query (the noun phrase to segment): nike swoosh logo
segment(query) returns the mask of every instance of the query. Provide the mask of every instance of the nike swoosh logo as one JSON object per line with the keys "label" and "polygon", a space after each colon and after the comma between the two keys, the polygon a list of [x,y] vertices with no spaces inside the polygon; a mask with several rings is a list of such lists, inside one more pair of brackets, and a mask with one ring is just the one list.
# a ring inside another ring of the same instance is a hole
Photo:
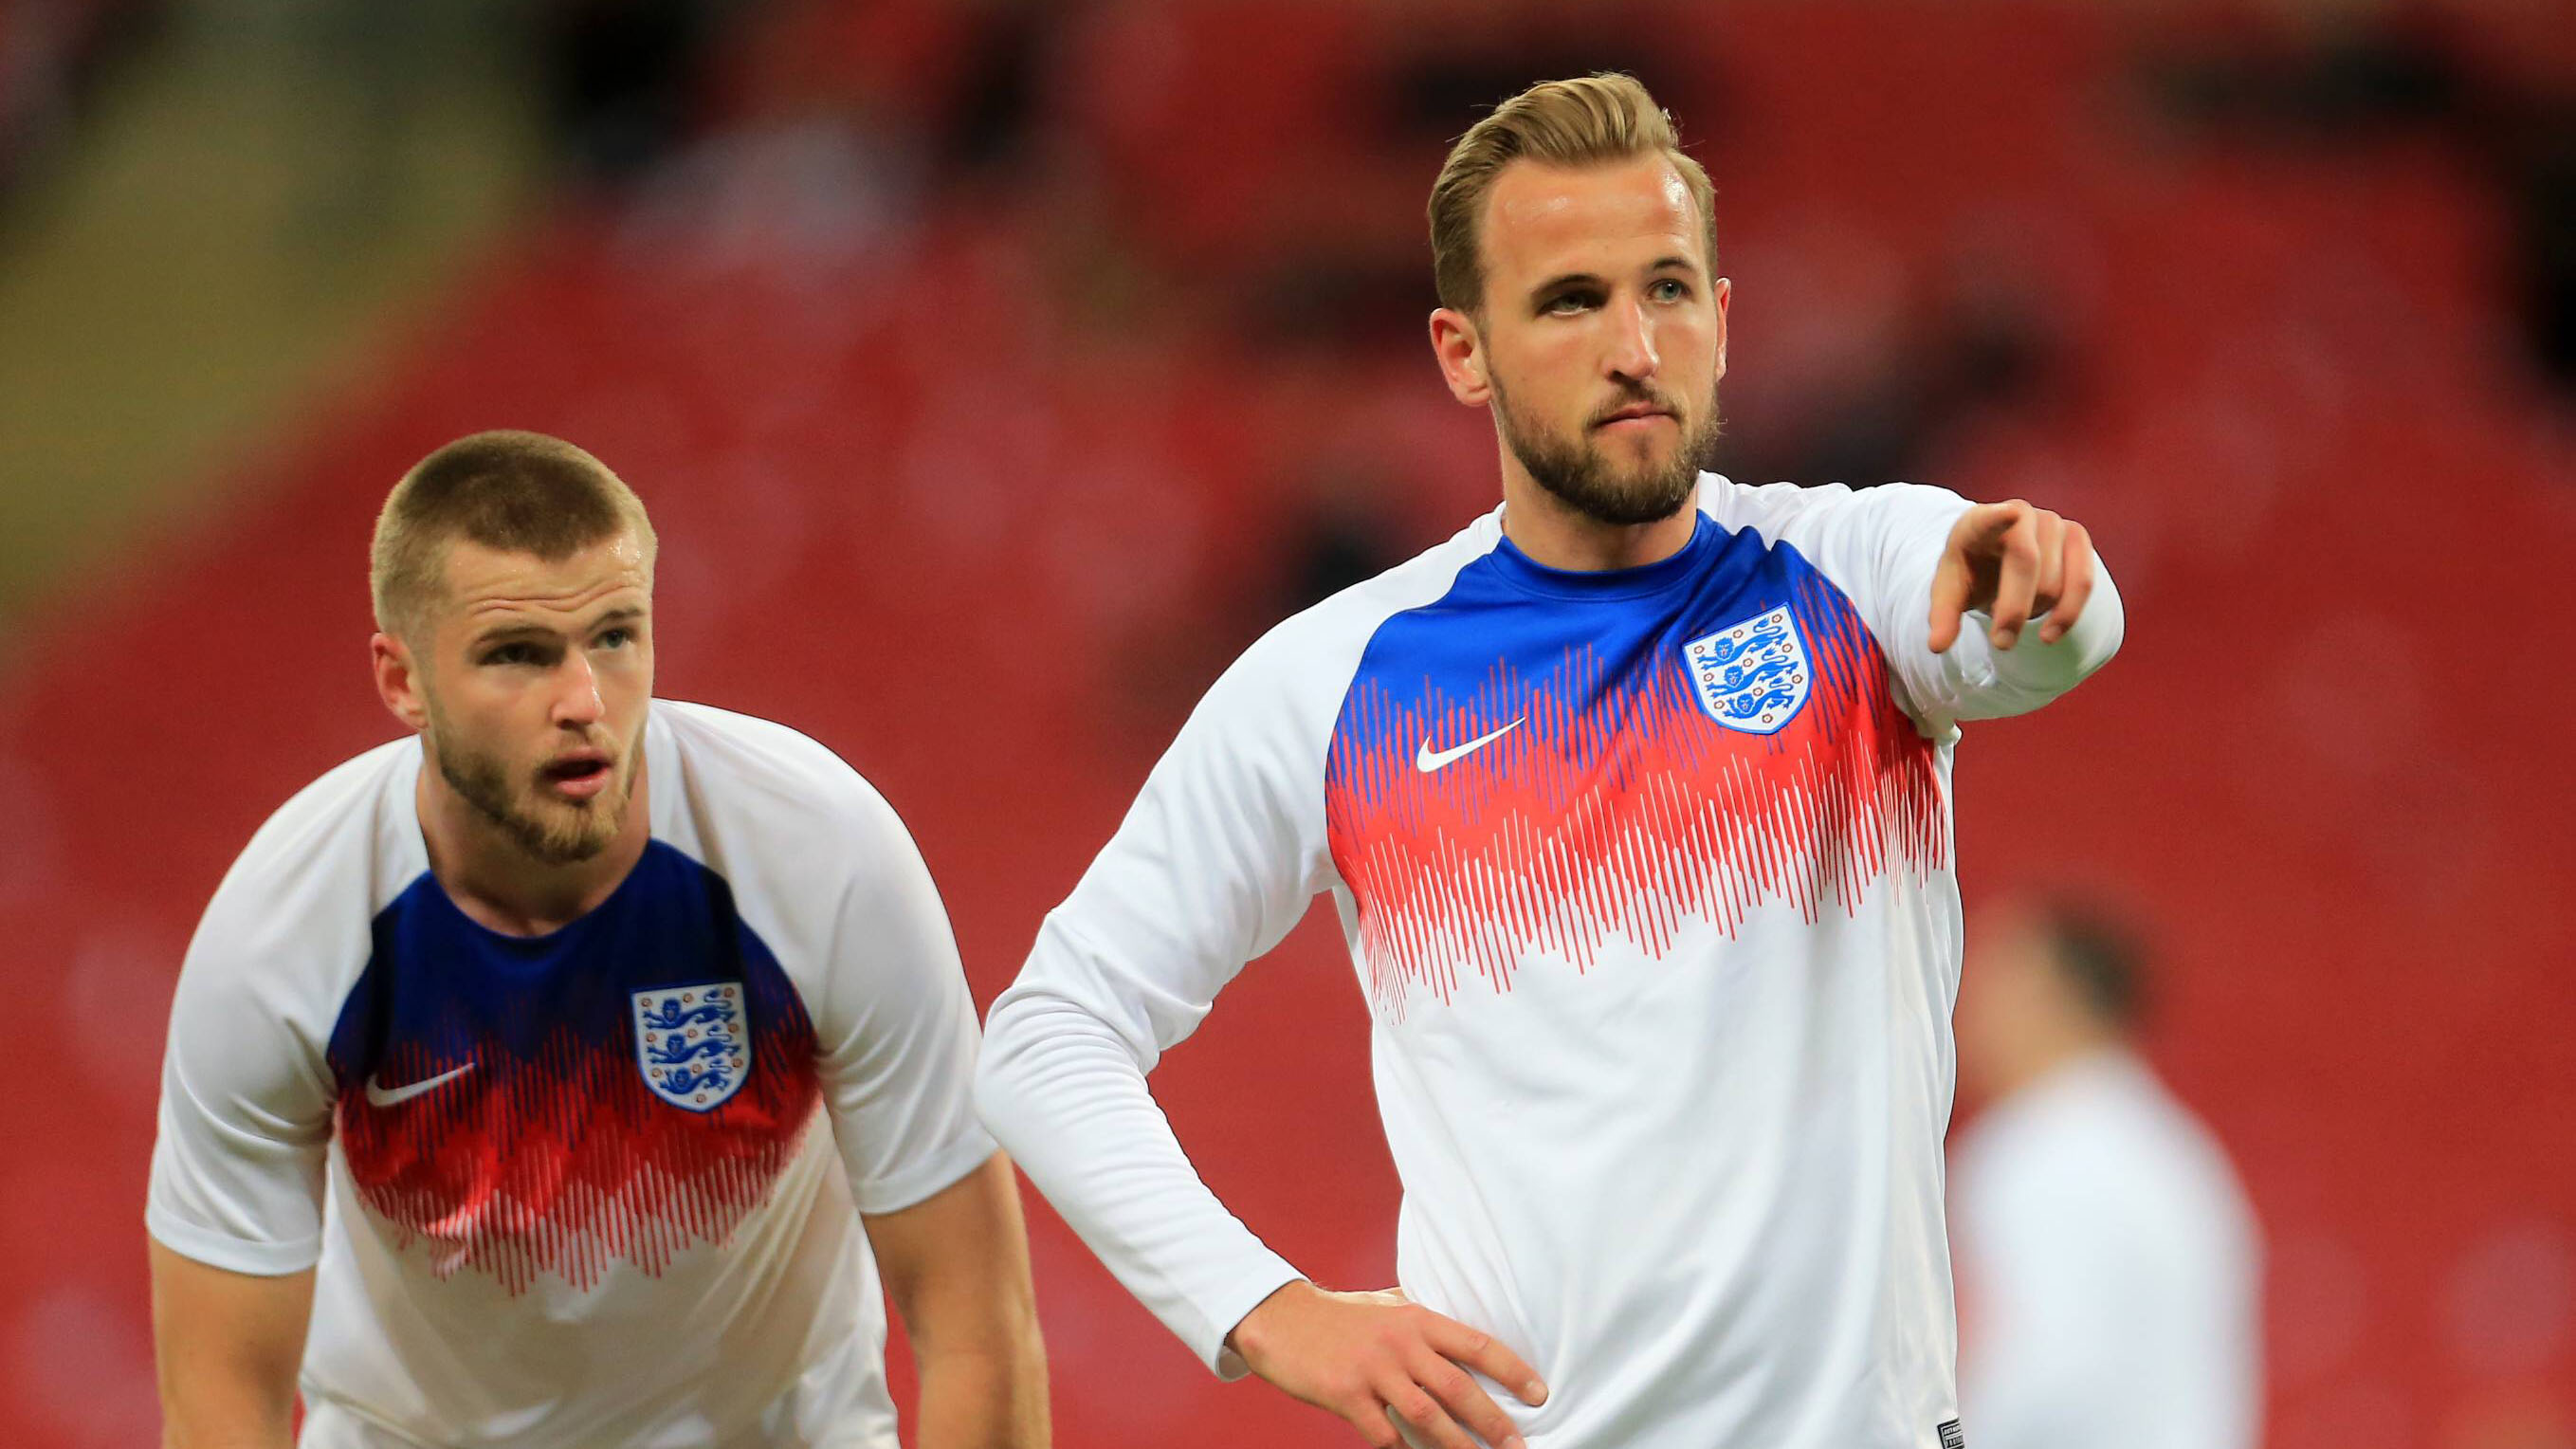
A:
{"label": "nike swoosh logo", "polygon": [[1508,733],[1525,720],[1524,716],[1500,728],[1467,743],[1442,751],[1432,751],[1427,737],[1423,740],[1415,762],[1418,771],[1425,773],[1432,772],[1481,748]]}
{"label": "nike swoosh logo", "polygon": [[379,1108],[391,1107],[419,1096],[471,1070],[475,1064],[470,1062],[433,1077],[392,1089],[382,1088],[372,1074],[364,1086],[366,1099],[371,1106]]}

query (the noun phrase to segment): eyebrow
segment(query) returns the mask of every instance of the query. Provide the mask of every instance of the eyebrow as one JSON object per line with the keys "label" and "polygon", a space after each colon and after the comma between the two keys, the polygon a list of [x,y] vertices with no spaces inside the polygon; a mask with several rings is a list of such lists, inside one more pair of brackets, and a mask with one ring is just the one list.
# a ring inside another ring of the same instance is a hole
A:
{"label": "eyebrow", "polygon": [[[1532,288],[1530,294],[1534,298],[1575,286],[1603,287],[1604,281],[1600,276],[1586,272],[1574,272],[1552,277]],[[1696,274],[1700,269],[1699,264],[1690,258],[1676,254],[1659,257],[1646,268],[1649,273],[1671,269],[1678,269]]]}
{"label": "eyebrow", "polygon": [[[528,638],[547,639],[561,637],[564,631],[546,625],[528,621],[517,621],[495,627],[477,635],[474,640],[474,647]],[[595,633],[602,629],[643,619],[646,611],[640,607],[627,605],[609,611],[594,621],[582,632]]]}

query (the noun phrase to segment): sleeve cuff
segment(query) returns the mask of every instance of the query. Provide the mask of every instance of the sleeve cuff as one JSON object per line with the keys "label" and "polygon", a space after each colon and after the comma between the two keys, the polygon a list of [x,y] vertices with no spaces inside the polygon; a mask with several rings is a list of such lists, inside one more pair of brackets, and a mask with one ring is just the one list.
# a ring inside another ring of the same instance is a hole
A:
{"label": "sleeve cuff", "polygon": [[1207,1342],[1192,1345],[1220,1379],[1229,1382],[1243,1378],[1250,1372],[1248,1364],[1224,1341],[1242,1319],[1283,1286],[1303,1280],[1305,1276],[1265,1248],[1265,1262],[1248,1266],[1245,1275],[1209,1301],[1211,1331]]}
{"label": "sleeve cuff", "polygon": [[278,1277],[314,1268],[320,1256],[319,1236],[285,1242],[260,1242],[241,1239],[185,1221],[157,1204],[149,1204],[146,1213],[146,1227],[152,1238],[179,1255],[219,1269],[255,1276]]}

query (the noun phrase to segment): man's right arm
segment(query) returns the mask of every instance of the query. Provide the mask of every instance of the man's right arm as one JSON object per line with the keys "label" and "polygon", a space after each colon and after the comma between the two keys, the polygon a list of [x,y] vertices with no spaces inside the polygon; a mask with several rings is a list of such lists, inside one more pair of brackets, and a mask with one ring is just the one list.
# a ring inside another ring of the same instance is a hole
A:
{"label": "man's right arm", "polygon": [[336,955],[313,944],[311,926],[227,879],[192,942],[174,995],[145,1215],[149,1235],[156,1347],[167,1444],[174,1449],[285,1449],[292,1435],[292,1411],[323,1226],[322,1193],[336,1087],[322,1040],[346,990],[331,972],[309,973],[300,964]]}
{"label": "man's right arm", "polygon": [[284,1449],[291,1443],[298,1374],[313,1292],[313,1269],[269,1276],[234,1272],[197,1262],[154,1240],[150,1246],[153,1317],[166,1449]]}
{"label": "man's right arm", "polygon": [[1497,1446],[1516,1444],[1508,1421],[1460,1365],[1479,1369],[1536,1401],[1532,1371],[1500,1343],[1393,1294],[1330,1294],[1307,1282],[1220,1203],[1195,1172],[1145,1083],[1161,1053],[1188,1036],[1242,964],[1275,946],[1332,878],[1323,807],[1323,762],[1332,701],[1300,701],[1294,687],[1349,671],[1289,654],[1274,632],[1211,689],[1073,895],[1046,919],[1022,976],[991,1008],[978,1072],[977,1103],[994,1135],[1118,1279],[1223,1377],[1253,1372],[1296,1397],[1344,1417],[1373,1445],[1397,1444],[1391,1410],[1441,1449],[1471,1449],[1463,1423]]}
{"label": "man's right arm", "polygon": [[1292,694],[1258,646],[1213,687],[1155,769],[1118,830],[1067,900],[1045,919],[1021,977],[991,1007],[977,1071],[976,1102],[991,1132],[1118,1279],[1213,1368],[1230,1379],[1246,1371],[1223,1339],[1251,1308],[1299,1275],[1221,1205],[1195,1172],[1145,1085],[1162,1052],[1189,1036],[1234,974],[1293,928],[1329,872],[1322,814],[1322,745],[1315,724],[1297,721]]}

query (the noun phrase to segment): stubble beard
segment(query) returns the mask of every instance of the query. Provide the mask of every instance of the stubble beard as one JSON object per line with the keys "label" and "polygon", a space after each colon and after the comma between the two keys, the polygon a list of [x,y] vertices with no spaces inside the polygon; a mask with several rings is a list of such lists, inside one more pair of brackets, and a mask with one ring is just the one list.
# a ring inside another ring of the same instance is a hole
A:
{"label": "stubble beard", "polygon": [[[1665,463],[1621,471],[1592,437],[1588,424],[1575,438],[1555,433],[1542,421],[1515,408],[1498,377],[1493,380],[1497,420],[1504,442],[1535,482],[1575,512],[1594,521],[1615,526],[1643,525],[1669,518],[1686,506],[1694,495],[1699,474],[1713,464],[1723,428],[1714,387],[1693,419],[1688,419],[1681,443]],[[1623,402],[1671,403],[1657,394],[1633,391]]]}
{"label": "stubble beard", "polygon": [[442,777],[471,808],[538,862],[556,866],[576,864],[599,856],[617,837],[632,793],[632,750],[619,757],[613,784],[588,802],[548,801],[535,793],[543,787],[533,780],[515,791],[507,764],[494,756],[456,747],[453,732],[433,708],[428,736]]}

